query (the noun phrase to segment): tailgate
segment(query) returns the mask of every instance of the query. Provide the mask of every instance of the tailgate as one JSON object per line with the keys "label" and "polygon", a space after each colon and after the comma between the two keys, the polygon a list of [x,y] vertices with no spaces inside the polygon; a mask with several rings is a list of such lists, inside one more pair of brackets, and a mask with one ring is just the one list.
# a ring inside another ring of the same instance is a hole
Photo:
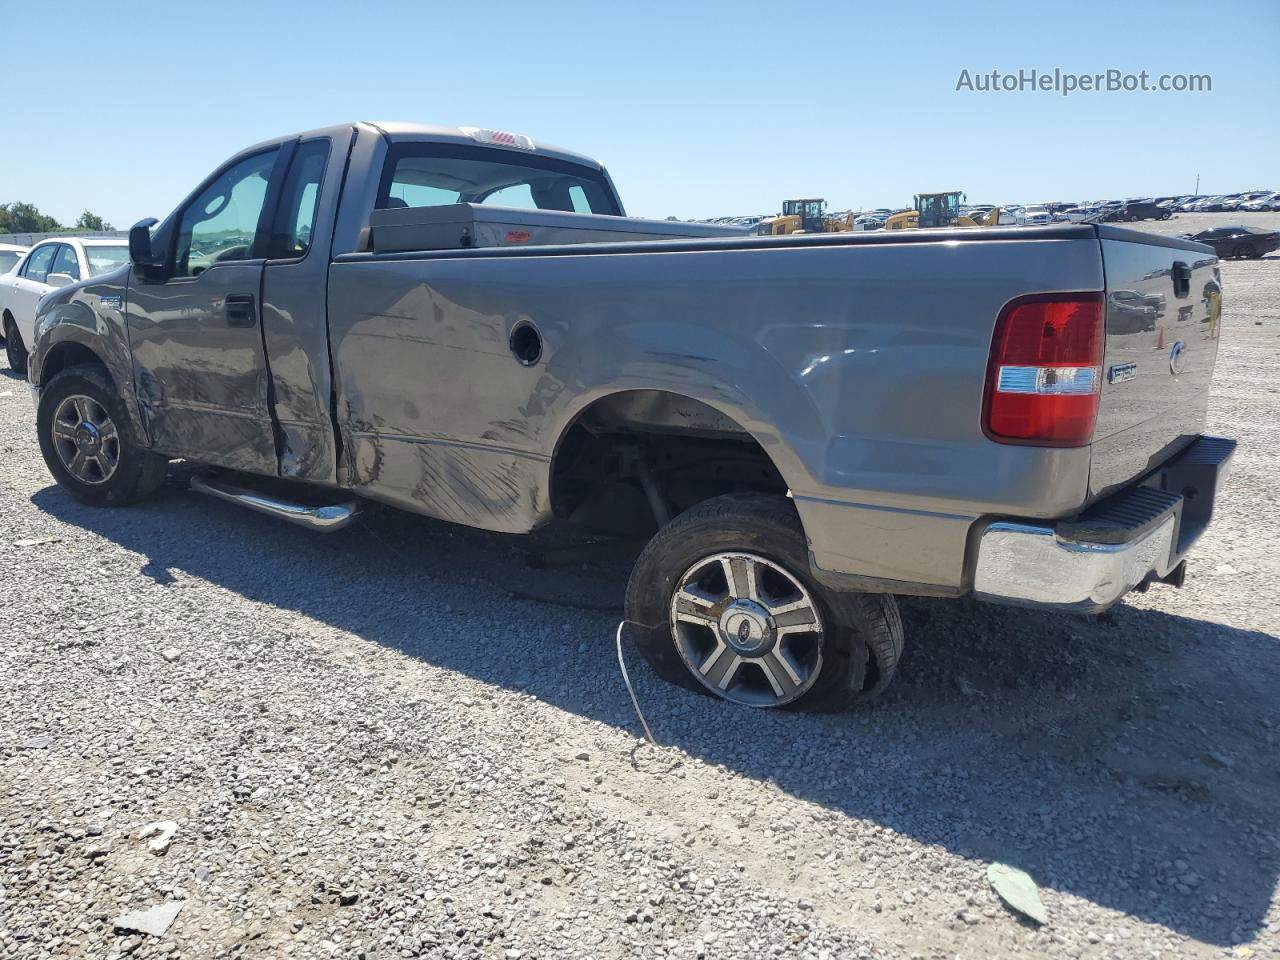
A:
{"label": "tailgate", "polygon": [[1203,431],[1220,326],[1221,292],[1218,262],[1210,248],[1195,243],[1101,224],[1098,228],[1106,281],[1106,334],[1102,389],[1092,452],[1090,495],[1092,500],[1161,464]]}

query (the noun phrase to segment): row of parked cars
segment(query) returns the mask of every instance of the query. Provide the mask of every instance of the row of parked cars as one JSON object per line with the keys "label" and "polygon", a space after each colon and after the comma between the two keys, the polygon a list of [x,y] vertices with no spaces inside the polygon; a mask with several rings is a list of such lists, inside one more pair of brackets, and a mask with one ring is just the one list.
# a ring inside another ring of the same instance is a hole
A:
{"label": "row of parked cars", "polygon": [[1280,211],[1280,192],[1268,191],[1254,191],[1241,194],[1171,198],[1169,202],[1176,212],[1205,212],[1246,211],[1251,212]]}
{"label": "row of parked cars", "polygon": [[34,322],[37,303],[47,292],[111,270],[129,261],[127,243],[122,237],[58,237],[44,239],[30,248],[0,243],[0,330],[9,367],[17,373],[26,373],[28,350],[34,339]]}
{"label": "row of parked cars", "polygon": [[[1007,204],[1000,206],[1000,225],[1041,225],[1057,222],[1135,222],[1147,220],[1169,220],[1175,213],[1243,211],[1252,212],[1280,211],[1280,191],[1254,190],[1234,194],[1205,196],[1197,195],[1144,197],[1073,203],[1060,201],[1035,204]],[[841,212],[830,215],[837,218],[854,217],[854,230],[880,230],[889,217],[906,209],[878,208],[860,212]],[[752,226],[766,219],[767,214],[716,218],[707,222]],[[967,215],[980,214],[985,218],[995,206],[987,204],[970,204],[961,207],[961,213]]]}

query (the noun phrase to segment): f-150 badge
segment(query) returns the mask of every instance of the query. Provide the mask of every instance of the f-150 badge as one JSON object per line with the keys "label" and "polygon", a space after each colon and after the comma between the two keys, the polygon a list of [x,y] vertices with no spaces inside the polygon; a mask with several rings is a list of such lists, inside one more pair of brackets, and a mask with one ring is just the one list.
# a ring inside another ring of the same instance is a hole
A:
{"label": "f-150 badge", "polygon": [[1111,366],[1108,371],[1108,382],[1113,384],[1127,381],[1136,378],[1137,366],[1136,362],[1131,362]]}

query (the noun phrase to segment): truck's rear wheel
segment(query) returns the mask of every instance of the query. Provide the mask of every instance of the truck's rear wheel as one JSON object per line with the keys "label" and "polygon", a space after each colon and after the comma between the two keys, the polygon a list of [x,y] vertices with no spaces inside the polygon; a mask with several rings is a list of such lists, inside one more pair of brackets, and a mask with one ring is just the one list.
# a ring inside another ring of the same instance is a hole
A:
{"label": "truck's rear wheel", "polygon": [[894,599],[887,595],[829,593],[810,576],[805,538],[792,503],[779,496],[747,494],[721,496],[695,506],[660,530],[638,559],[627,588],[627,618],[645,627],[636,634],[644,655],[663,678],[691,689],[749,706],[829,711],[845,709],[885,688],[891,679],[902,650],[902,627]]}
{"label": "truck's rear wheel", "polygon": [[23,342],[19,331],[14,322],[11,318],[6,318],[3,327],[6,357],[8,364],[15,373],[26,374],[28,366],[28,352]]}
{"label": "truck's rear wheel", "polygon": [[124,506],[154,493],[164,482],[168,460],[137,444],[122,404],[108,379],[98,367],[82,365],[68,368],[57,374],[41,392],[37,416],[38,437],[43,457],[55,481],[77,500],[95,506]]}

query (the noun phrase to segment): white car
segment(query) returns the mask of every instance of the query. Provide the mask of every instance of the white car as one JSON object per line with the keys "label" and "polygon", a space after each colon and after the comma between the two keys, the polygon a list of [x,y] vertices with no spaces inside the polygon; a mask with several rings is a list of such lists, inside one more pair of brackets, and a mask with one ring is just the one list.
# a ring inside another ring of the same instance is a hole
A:
{"label": "white car", "polygon": [[[1240,205],[1238,209],[1246,211],[1266,211],[1280,209],[1280,192],[1256,198]],[[4,255],[0,252],[0,256]]]}
{"label": "white car", "polygon": [[0,276],[7,273],[17,265],[29,248],[19,245],[0,243]]}
{"label": "white car", "polygon": [[17,373],[26,373],[28,351],[33,340],[36,306],[42,296],[52,290],[80,280],[107,272],[128,262],[127,241],[123,238],[95,238],[57,237],[44,240],[32,247],[15,268],[0,276],[0,324],[9,366]]}
{"label": "white car", "polygon": [[1023,215],[1023,225],[1046,225],[1052,222],[1052,216],[1047,208],[1038,206],[1033,206],[1025,208]]}

